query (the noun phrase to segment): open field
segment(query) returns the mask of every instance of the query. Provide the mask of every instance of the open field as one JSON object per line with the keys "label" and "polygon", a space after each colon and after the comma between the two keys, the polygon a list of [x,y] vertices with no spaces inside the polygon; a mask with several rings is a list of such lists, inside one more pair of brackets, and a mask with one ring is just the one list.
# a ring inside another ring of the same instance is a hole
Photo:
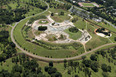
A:
{"label": "open field", "polygon": [[111,43],[107,38],[105,38],[98,36],[94,33],[95,28],[93,27],[91,26],[93,25],[88,24],[87,29],[90,34],[92,37],[92,38],[86,45],[86,47],[87,51],[95,48],[99,46],[104,44]]}
{"label": "open field", "polygon": [[[53,15],[55,16],[51,16],[51,18],[57,22],[63,22],[65,20],[69,20],[71,18],[67,15],[71,13],[67,11],[62,9],[56,9],[50,8],[49,11],[50,11],[55,14]],[[58,15],[62,12],[64,12],[64,15]]]}
{"label": "open field", "polygon": [[85,7],[90,7],[88,6],[93,7],[95,6],[91,3],[83,3],[81,4]]}
{"label": "open field", "polygon": [[116,29],[112,26],[103,22],[98,23],[93,20],[89,20],[92,22],[99,25],[100,26],[110,30],[111,31],[112,31],[116,32]]}
{"label": "open field", "polygon": [[27,19],[19,23],[16,27],[14,31],[14,38],[15,38],[17,43],[23,48],[30,52],[31,53],[32,53],[36,54],[40,56],[45,56],[43,57],[47,56],[55,58],[61,58],[69,56],[71,57],[72,56],[76,56],[78,53],[78,55],[84,52],[84,51],[83,47],[81,47],[77,50],[76,50],[71,47],[69,48],[71,49],[65,50],[67,49],[55,50],[49,50],[37,45],[31,43],[26,41],[25,40],[22,35],[21,30],[23,26],[29,19]]}
{"label": "open field", "polygon": [[[67,65],[67,66],[68,67],[64,68],[64,63],[54,63],[54,67],[62,74],[62,77],[71,77],[77,74],[78,74],[79,77],[84,76],[82,77],[86,77],[85,74],[85,72],[81,71],[80,71],[79,67],[80,67],[84,64],[82,64],[82,60],[77,60],[73,62],[79,62],[79,66],[77,66],[76,68],[76,72],[74,71],[74,67],[72,71],[72,67],[68,66],[68,62]],[[108,54],[107,52],[107,58],[102,56],[103,55],[98,55],[97,62],[99,62],[99,67],[98,72],[94,72],[90,67],[89,69],[91,72],[91,76],[94,77],[103,77],[102,72],[103,72],[101,68],[102,63],[103,64],[106,64],[111,66],[111,72],[108,72],[109,76],[107,77],[115,77],[116,73],[115,74],[116,68],[115,70],[116,66],[114,64],[115,60],[111,59],[113,62],[108,62],[108,58],[111,58]],[[1,66],[0,64],[0,68],[2,68],[0,70],[4,69],[9,71],[10,73],[12,68],[15,64],[16,63],[12,63],[12,58],[9,58],[11,59],[7,59],[4,63],[3,61]],[[40,61],[36,61],[40,64],[38,65],[43,69],[41,69],[44,74],[48,76],[50,75],[46,72],[45,72],[44,68],[46,67],[44,66],[49,66],[49,63]],[[91,54],[88,54],[86,57],[87,60],[90,59]],[[68,74],[68,70],[71,70],[71,74]]]}
{"label": "open field", "polygon": [[86,24],[85,20],[84,22],[82,18],[74,15],[74,18],[78,17],[77,23],[76,21],[74,24],[75,26],[80,29],[86,29]]}
{"label": "open field", "polygon": [[70,29],[66,29],[65,32],[68,33],[70,38],[74,40],[78,40],[82,35],[82,34],[79,30],[77,33],[73,33],[68,30]]}
{"label": "open field", "polygon": [[89,3],[79,2],[79,4],[78,2],[79,6],[84,7],[98,7],[100,6],[96,3]]}
{"label": "open field", "polygon": [[[26,17],[30,16],[34,14],[37,14],[38,12],[42,12],[43,10],[39,8],[35,7],[31,5],[28,6],[25,2],[19,2],[20,6],[19,7],[18,6],[19,5],[15,2],[10,2],[7,7],[7,5],[3,6],[6,8],[4,9],[9,9],[8,6],[12,8],[10,9],[13,10],[17,8],[17,7],[19,8],[27,9],[28,7],[29,9],[29,10],[25,15]],[[45,4],[46,3],[41,2],[42,3],[43,3],[44,6]],[[27,0],[26,2],[28,2]]]}

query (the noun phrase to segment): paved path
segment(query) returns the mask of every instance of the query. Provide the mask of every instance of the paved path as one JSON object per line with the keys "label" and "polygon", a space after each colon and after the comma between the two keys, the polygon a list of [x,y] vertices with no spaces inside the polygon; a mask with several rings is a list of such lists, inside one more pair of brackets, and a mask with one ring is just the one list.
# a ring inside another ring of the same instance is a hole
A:
{"label": "paved path", "polygon": [[[18,25],[17,24],[24,20],[23,18],[21,21],[17,22],[13,28],[12,27],[11,34],[11,38],[13,42],[16,46],[18,48],[24,53],[29,56],[37,59],[43,61],[50,62],[48,61],[58,62],[62,62],[65,60],[63,59],[70,60],[74,60],[79,58],[83,56],[93,52],[103,47],[111,45],[116,45],[116,43],[111,43],[100,46],[88,52],[82,54],[78,56],[67,58],[49,58],[43,57],[36,55],[35,55],[31,53],[30,53],[19,46],[16,42],[13,36],[13,32],[14,28]],[[48,9],[41,13],[37,14],[38,15],[39,15],[45,12],[49,9],[49,5],[46,3],[48,5]],[[30,18],[28,17],[24,19]],[[31,15],[30,17],[32,17]]]}

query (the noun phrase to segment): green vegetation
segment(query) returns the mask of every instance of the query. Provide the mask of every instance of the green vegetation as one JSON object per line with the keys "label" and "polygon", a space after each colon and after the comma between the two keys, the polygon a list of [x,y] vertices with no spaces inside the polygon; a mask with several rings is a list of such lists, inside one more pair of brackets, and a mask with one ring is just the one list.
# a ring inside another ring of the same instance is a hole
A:
{"label": "green vegetation", "polygon": [[69,20],[71,18],[69,16],[65,14],[63,15],[57,15],[57,14],[53,16],[50,17],[57,22],[63,22],[65,20]]}
{"label": "green vegetation", "polygon": [[31,24],[36,20],[42,19],[46,19],[46,16],[44,15],[40,15],[35,17],[30,18],[29,22],[27,23]]}
{"label": "green vegetation", "polygon": [[[1,62],[0,68],[1,66],[0,72],[0,76],[3,77],[25,77],[23,76],[28,77],[34,77],[32,76],[41,77],[46,77],[50,76],[57,77],[55,76],[62,77],[62,75],[59,71],[58,73],[58,70],[54,67],[52,62],[49,62],[49,65],[47,65],[42,67],[41,68],[40,63],[38,63],[35,59],[29,58],[30,57],[23,55],[25,54],[23,54],[19,55],[19,56],[8,59],[6,62]],[[45,69],[46,70],[43,69],[44,67]],[[7,65],[8,64],[10,65]]]}
{"label": "green vegetation", "polygon": [[[58,44],[50,44],[50,45],[45,43],[45,44],[40,42],[40,43],[37,42],[39,45],[34,44],[25,40],[25,39],[22,35],[21,31],[24,25],[29,19],[29,18],[25,20],[20,22],[16,27],[14,31],[14,37],[16,41],[21,47],[30,52],[34,54],[36,54],[42,56],[51,57],[52,55],[53,59],[55,57],[56,58],[69,57],[73,56],[78,55],[84,52],[84,50],[81,44],[78,43],[78,46],[77,44],[73,46],[74,45],[68,44],[70,45],[61,45],[60,47],[56,45]],[[51,49],[56,49],[54,50],[49,50]]]}
{"label": "green vegetation", "polygon": [[27,26],[25,25],[22,30],[22,33],[23,37],[30,39],[33,39],[34,37],[33,33],[32,32],[32,28],[29,26]]}
{"label": "green vegetation", "polygon": [[79,31],[76,33],[70,32],[69,29],[66,29],[65,32],[68,33],[70,38],[74,40],[78,40],[82,35],[83,34]]}
{"label": "green vegetation", "polygon": [[47,41],[56,41],[57,40],[56,35],[52,34],[48,35],[45,37],[49,40]]}
{"label": "green vegetation", "polygon": [[15,48],[15,44],[9,39],[10,35],[9,36],[9,31],[6,25],[5,25],[1,28],[0,29],[0,62],[1,62],[13,56],[17,51]]}
{"label": "green vegetation", "polygon": [[[51,15],[51,18],[57,22],[63,22],[65,20],[69,20],[71,18],[67,15],[71,13],[70,12],[66,10],[61,9],[57,9],[51,8],[49,9],[52,13],[51,14],[53,13],[53,15]],[[64,15],[61,14],[62,12],[63,14]]]}
{"label": "green vegetation", "polygon": [[73,33],[77,33],[79,31],[76,27],[72,27],[68,29],[70,30],[69,31]]}
{"label": "green vegetation", "polygon": [[[40,0],[39,1],[37,0],[32,1],[34,0],[27,0],[29,1],[25,0],[27,1],[17,0],[13,1],[15,0],[6,0],[8,1],[4,0],[1,2],[0,8],[1,6],[0,11],[1,11],[0,16],[0,22],[1,20],[0,24],[5,24],[3,23],[8,24],[12,24],[12,23],[20,21],[20,20],[25,18],[26,17],[36,14],[39,12],[41,12],[47,8],[46,4],[44,3]],[[3,7],[5,8],[2,8]]]}
{"label": "green vegetation", "polygon": [[[81,77],[81,76],[85,77],[89,76],[96,77],[104,77],[104,75],[107,75],[109,77],[115,76],[116,75],[115,71],[116,71],[115,67],[116,69],[116,63],[114,55],[116,52],[115,53],[116,48],[115,47],[107,50],[103,50],[97,51],[94,53],[90,55],[87,56],[89,57],[83,56],[82,60],[69,61],[65,60],[64,61],[63,63],[56,63],[50,62],[48,63],[40,61],[37,61],[28,57],[29,56],[22,55],[18,55],[20,56],[14,57],[9,59],[4,62],[1,63],[0,67],[1,67],[0,72],[0,76],[4,71],[1,71],[1,70],[5,69],[3,70],[8,70],[8,72],[12,74],[13,72],[13,75],[17,75],[15,74],[17,71],[21,74],[24,74],[25,70],[27,70],[26,72],[29,72],[25,75],[26,77],[30,75],[30,76],[37,75],[41,75],[43,76],[44,74],[44,77],[49,76],[56,75],[60,75],[60,77],[68,77],[77,76]],[[5,75],[9,75],[7,74],[9,73],[5,74]],[[33,69],[37,68],[36,69],[36,70]],[[58,73],[56,74],[54,73]],[[18,68],[19,67],[21,68]],[[37,71],[37,74],[36,73]]]}
{"label": "green vegetation", "polygon": [[[94,26],[93,26],[89,24],[87,24],[87,30],[90,34],[92,37],[92,39],[88,42],[86,43],[86,47],[87,51],[88,51],[97,47],[105,44],[110,43],[110,41],[106,38],[101,37],[96,35],[94,31],[95,30]],[[104,40],[104,41],[103,42],[103,40]]]}
{"label": "green vegetation", "polygon": [[39,26],[38,29],[39,31],[43,31],[47,30],[47,26]]}
{"label": "green vegetation", "polygon": [[45,24],[50,23],[46,20],[41,20],[40,19],[39,24]]}
{"label": "green vegetation", "polygon": [[85,7],[94,7],[93,3],[83,3],[81,4]]}

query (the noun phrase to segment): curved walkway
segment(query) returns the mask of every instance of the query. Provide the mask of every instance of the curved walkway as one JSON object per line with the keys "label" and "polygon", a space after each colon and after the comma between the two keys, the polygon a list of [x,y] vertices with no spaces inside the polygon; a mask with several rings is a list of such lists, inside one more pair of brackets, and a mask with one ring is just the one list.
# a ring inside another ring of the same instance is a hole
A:
{"label": "curved walkway", "polygon": [[[31,53],[30,53],[19,46],[16,42],[13,36],[13,32],[18,23],[19,23],[24,20],[23,18],[21,21],[17,22],[13,28],[12,27],[11,34],[11,38],[13,42],[16,46],[18,48],[24,53],[29,56],[37,59],[43,61],[50,62],[48,61],[58,62],[62,62],[65,60],[63,59],[70,60],[75,60],[83,56],[95,51],[103,47],[111,45],[116,45],[116,43],[111,43],[100,46],[88,52],[82,54],[78,56],[67,58],[49,58],[43,57],[36,55],[35,55]],[[35,15],[35,16],[38,15],[39,15],[45,12],[49,9],[49,5],[45,2],[48,6],[47,10],[46,10],[43,12]],[[24,19],[30,18],[28,17]],[[32,17],[34,16],[29,16]]]}

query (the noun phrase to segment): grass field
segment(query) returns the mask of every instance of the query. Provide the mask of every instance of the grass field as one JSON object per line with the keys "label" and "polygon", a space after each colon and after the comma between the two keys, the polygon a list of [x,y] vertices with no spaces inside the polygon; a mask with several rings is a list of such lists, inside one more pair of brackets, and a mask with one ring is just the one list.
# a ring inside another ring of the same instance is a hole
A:
{"label": "grass field", "polygon": [[83,3],[81,4],[85,7],[93,7],[95,6],[91,3]]}
{"label": "grass field", "polygon": [[88,24],[88,29],[87,29],[90,34],[92,37],[92,39],[87,43],[86,44],[86,48],[87,50],[96,48],[97,47],[104,44],[111,43],[107,38],[105,38],[98,36],[94,33],[95,28],[93,27],[91,26],[93,25]]}
{"label": "grass field", "polygon": [[78,40],[82,35],[82,34],[79,30],[77,33],[73,33],[68,30],[70,29],[66,29],[65,32],[68,33],[70,38],[74,40]]}
{"label": "grass field", "polygon": [[[26,17],[30,16],[34,14],[37,14],[38,12],[42,12],[43,10],[39,8],[31,6],[30,4],[28,8],[30,8],[30,9],[25,15]],[[10,6],[12,10],[16,9],[18,5],[16,2],[13,2],[9,3],[9,5]],[[20,3],[20,7],[18,8],[26,8],[28,5],[24,3]],[[6,9],[9,9],[7,8],[9,7],[5,6]]]}
{"label": "grass field", "polygon": [[116,29],[112,26],[108,24],[106,24],[103,22],[98,23],[93,20],[89,20],[95,23],[96,24],[100,25],[100,26],[110,30],[116,32]]}
{"label": "grass field", "polygon": [[78,50],[72,49],[74,48],[69,49],[65,50],[67,49],[55,50],[49,50],[34,44],[30,43],[26,41],[25,40],[22,35],[21,32],[21,30],[23,26],[29,19],[29,18],[19,23],[16,27],[14,31],[14,38],[15,38],[17,43],[23,48],[25,48],[28,52],[29,50],[31,54],[32,53],[36,54],[40,56],[45,56],[43,57],[47,56],[51,56],[49,57],[53,56],[51,57],[55,58],[53,57],[58,58],[60,57],[61,58],[69,56],[71,57],[72,56],[77,56],[75,55],[80,54],[84,52],[83,46],[82,48],[81,46]]}
{"label": "grass field", "polygon": [[[55,9],[51,8],[49,9],[53,14],[54,12],[54,16],[51,16],[51,18],[57,22],[63,22],[65,20],[69,20],[71,18],[67,15],[71,13],[62,9]],[[64,12],[64,15],[59,15],[60,12]]]}
{"label": "grass field", "polygon": [[[111,66],[111,72],[108,72],[109,76],[107,77],[115,77],[116,75],[116,68],[115,70],[116,66],[114,64],[115,60],[111,59],[113,62],[114,63],[110,62],[109,64],[108,59],[109,58],[110,58],[107,52],[108,57],[107,55],[107,59],[106,57],[102,57],[101,55],[98,55],[99,69],[99,71],[98,72],[94,72],[93,70],[89,68],[89,70],[90,70],[92,74],[91,73],[91,77],[104,77],[102,76],[102,72],[103,72],[101,68],[101,64],[106,64]],[[78,66],[76,69],[76,73],[73,69],[71,74],[68,74],[68,69],[71,69],[71,67],[64,68],[64,63],[54,63],[54,67],[62,74],[62,77],[72,77],[77,74],[78,74],[79,77],[86,77],[85,74],[85,72],[84,71],[80,71]],[[0,67],[1,69],[0,70],[4,69],[9,71],[10,73],[12,68],[12,67],[16,64],[12,63],[12,58],[11,58],[9,59],[8,59],[4,62],[2,62],[2,66],[0,63]],[[38,65],[43,69],[41,69],[44,74],[48,76],[50,75],[48,73],[44,71],[44,67],[47,66],[49,66],[49,64],[45,62],[40,61],[36,61],[40,64]],[[79,66],[82,66],[81,62],[83,61],[81,60],[77,60],[73,62],[79,62]],[[90,59],[91,54],[86,55],[87,58],[85,59]],[[68,64],[67,65],[68,67]]]}
{"label": "grass field", "polygon": [[86,28],[86,24],[85,20],[84,22],[82,18],[75,15],[74,14],[74,18],[78,17],[77,23],[76,21],[74,24],[75,26],[80,29],[85,29]]}

